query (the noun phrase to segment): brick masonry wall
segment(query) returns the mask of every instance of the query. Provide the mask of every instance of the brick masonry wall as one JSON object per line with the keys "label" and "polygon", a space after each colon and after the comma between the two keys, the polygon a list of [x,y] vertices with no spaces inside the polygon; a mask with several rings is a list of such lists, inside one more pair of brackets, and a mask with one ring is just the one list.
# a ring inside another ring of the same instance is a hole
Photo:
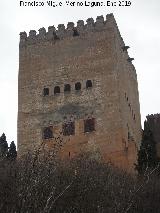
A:
{"label": "brick masonry wall", "polygon": [[[28,38],[25,32],[20,34],[19,75],[19,84],[18,93],[19,97],[18,112],[18,151],[19,155],[23,155],[28,150],[32,151],[38,147],[43,141],[47,147],[52,148],[56,142],[54,138],[52,139],[43,140],[43,129],[48,126],[53,126],[53,132],[55,137],[61,136],[63,139],[63,145],[59,152],[63,157],[68,155],[71,157],[79,153],[80,151],[93,150],[101,153],[105,160],[110,162],[119,167],[129,170],[133,170],[133,165],[136,160],[136,150],[137,144],[141,139],[141,132],[140,115],[138,91],[136,72],[131,62],[127,62],[128,52],[121,50],[125,46],[121,37],[113,15],[108,14],[105,22],[102,16],[98,17],[95,23],[92,19],[88,19],[85,26],[82,21],[79,21],[76,28],[70,22],[65,30],[63,25],[59,25],[57,32],[54,27],[49,27],[47,34],[45,29],[40,29],[38,36],[34,31],[30,31]],[[66,119],[72,119],[75,123],[75,135],[69,136],[62,136],[62,125]],[[84,120],[89,116],[95,118],[95,131],[88,133],[84,133]],[[64,93],[64,84],[71,84],[71,93]],[[80,82],[82,87],[80,91],[75,91],[75,82]],[[54,89],[56,85],[60,87],[60,94],[54,95]],[[92,80],[92,88],[86,88],[86,80]],[[49,95],[44,97],[43,91],[44,87],[49,88]],[[75,31],[77,36],[72,36]],[[131,103],[131,109],[127,104]]]}

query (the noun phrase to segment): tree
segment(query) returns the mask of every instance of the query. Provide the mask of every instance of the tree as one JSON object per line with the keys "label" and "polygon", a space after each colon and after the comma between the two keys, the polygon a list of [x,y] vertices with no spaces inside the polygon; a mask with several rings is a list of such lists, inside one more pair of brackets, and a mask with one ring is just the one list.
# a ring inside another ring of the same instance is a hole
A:
{"label": "tree", "polygon": [[6,157],[8,150],[8,143],[7,143],[5,134],[3,133],[1,137],[0,138],[0,157]]}
{"label": "tree", "polygon": [[17,156],[16,146],[14,142],[15,141],[12,141],[9,148],[7,156],[7,158],[11,160],[15,160]]}
{"label": "tree", "polygon": [[157,153],[156,148],[156,143],[153,136],[152,131],[151,132],[150,127],[146,121],[144,124],[144,129],[142,137],[142,141],[139,152],[138,153],[138,164],[136,166],[136,170],[137,170],[139,174],[143,174],[146,170],[147,169],[152,169],[157,165],[158,161]]}

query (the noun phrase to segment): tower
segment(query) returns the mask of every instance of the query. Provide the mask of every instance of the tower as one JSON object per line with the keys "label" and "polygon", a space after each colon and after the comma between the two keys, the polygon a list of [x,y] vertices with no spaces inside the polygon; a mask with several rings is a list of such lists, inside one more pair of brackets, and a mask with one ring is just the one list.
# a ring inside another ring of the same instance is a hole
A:
{"label": "tower", "polygon": [[147,130],[150,130],[152,134],[153,139],[156,145],[156,148],[157,156],[160,157],[160,114],[149,114],[151,115],[147,115],[146,118],[145,122],[144,123],[144,132],[147,132]]}
{"label": "tower", "polygon": [[39,29],[39,35],[33,30],[31,30],[28,37],[25,31],[20,33],[19,55],[19,82],[18,93],[19,97],[18,108],[18,151],[20,156],[29,150],[32,151],[43,142],[50,150],[56,142],[55,138],[60,134],[65,142],[62,146],[60,152],[62,156],[67,156],[72,157],[84,150],[97,150],[101,153],[105,160],[110,162],[119,167],[133,169],[133,165],[136,160],[136,144],[141,141],[141,129],[139,99],[136,71],[128,54],[127,49],[120,34],[115,20],[113,14],[108,14],[105,21],[103,16],[98,16],[95,22],[92,18],[87,19],[86,25],[83,20],[79,20],[74,28],[74,23],[69,22],[66,29],[63,24],[58,25],[57,31],[53,26],[48,27],[48,32],[43,28]]}

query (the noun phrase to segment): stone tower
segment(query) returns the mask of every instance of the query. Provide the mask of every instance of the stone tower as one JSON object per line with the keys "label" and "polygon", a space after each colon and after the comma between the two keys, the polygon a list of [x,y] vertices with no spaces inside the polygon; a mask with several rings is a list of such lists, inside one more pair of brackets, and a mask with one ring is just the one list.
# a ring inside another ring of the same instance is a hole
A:
{"label": "stone tower", "polygon": [[58,25],[58,30],[53,26],[48,27],[47,33],[44,27],[40,29],[38,34],[33,30],[30,31],[28,37],[25,31],[20,33],[19,57],[19,86],[18,91],[19,95],[18,110],[18,154],[22,155],[29,150],[31,151],[38,147],[42,142],[51,149],[56,142],[55,138],[59,135],[63,138],[64,143],[60,150],[61,155],[71,157],[85,150],[98,150],[102,155],[105,160],[110,162],[119,167],[133,169],[133,165],[136,160],[136,150],[137,145],[141,140],[141,128],[139,98],[136,71],[132,63],[133,59],[129,57],[127,50],[129,47],[125,45],[123,40],[120,34],[115,20],[113,14],[108,14],[105,21],[103,16],[97,16],[95,23],[92,18],[88,18],[86,24],[82,20],[78,20],[76,28],[72,22],[69,22],[66,28],[63,24]]}
{"label": "stone tower", "polygon": [[146,131],[148,129],[152,132],[154,141],[155,141],[156,145],[157,153],[158,157],[160,157],[160,114],[152,114],[147,116],[146,115],[146,119],[144,123],[144,131]]}

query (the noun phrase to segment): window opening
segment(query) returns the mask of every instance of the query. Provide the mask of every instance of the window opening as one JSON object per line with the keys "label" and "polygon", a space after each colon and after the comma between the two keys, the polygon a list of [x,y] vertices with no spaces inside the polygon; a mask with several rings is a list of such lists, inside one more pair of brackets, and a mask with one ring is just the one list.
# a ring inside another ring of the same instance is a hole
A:
{"label": "window opening", "polygon": [[93,118],[89,118],[85,120],[84,121],[84,132],[91,132],[95,130],[95,119]]}
{"label": "window opening", "polygon": [[66,84],[64,87],[64,92],[70,92],[71,91],[71,87],[70,84]]}
{"label": "window opening", "polygon": [[60,92],[60,87],[59,86],[55,86],[54,90],[54,94],[59,94]]}
{"label": "window opening", "polygon": [[135,113],[133,118],[135,121],[136,118]]}
{"label": "window opening", "polygon": [[44,128],[43,134],[43,138],[46,139],[54,138],[53,137],[53,127],[51,126],[52,127],[48,127]]}
{"label": "window opening", "polygon": [[43,94],[44,96],[48,96],[49,94],[49,88],[44,88],[43,90]]}
{"label": "window opening", "polygon": [[78,29],[73,29],[73,37],[78,36],[79,36],[79,34],[77,30]]}
{"label": "window opening", "polygon": [[63,135],[67,136],[72,135],[76,134],[75,133],[75,123],[71,121],[70,122],[64,123],[62,127],[63,131]]}
{"label": "window opening", "polygon": [[75,90],[77,91],[81,90],[81,83],[79,82],[78,81],[75,85]]}
{"label": "window opening", "polygon": [[86,84],[86,88],[91,88],[92,86],[92,81],[91,80],[87,80]]}

